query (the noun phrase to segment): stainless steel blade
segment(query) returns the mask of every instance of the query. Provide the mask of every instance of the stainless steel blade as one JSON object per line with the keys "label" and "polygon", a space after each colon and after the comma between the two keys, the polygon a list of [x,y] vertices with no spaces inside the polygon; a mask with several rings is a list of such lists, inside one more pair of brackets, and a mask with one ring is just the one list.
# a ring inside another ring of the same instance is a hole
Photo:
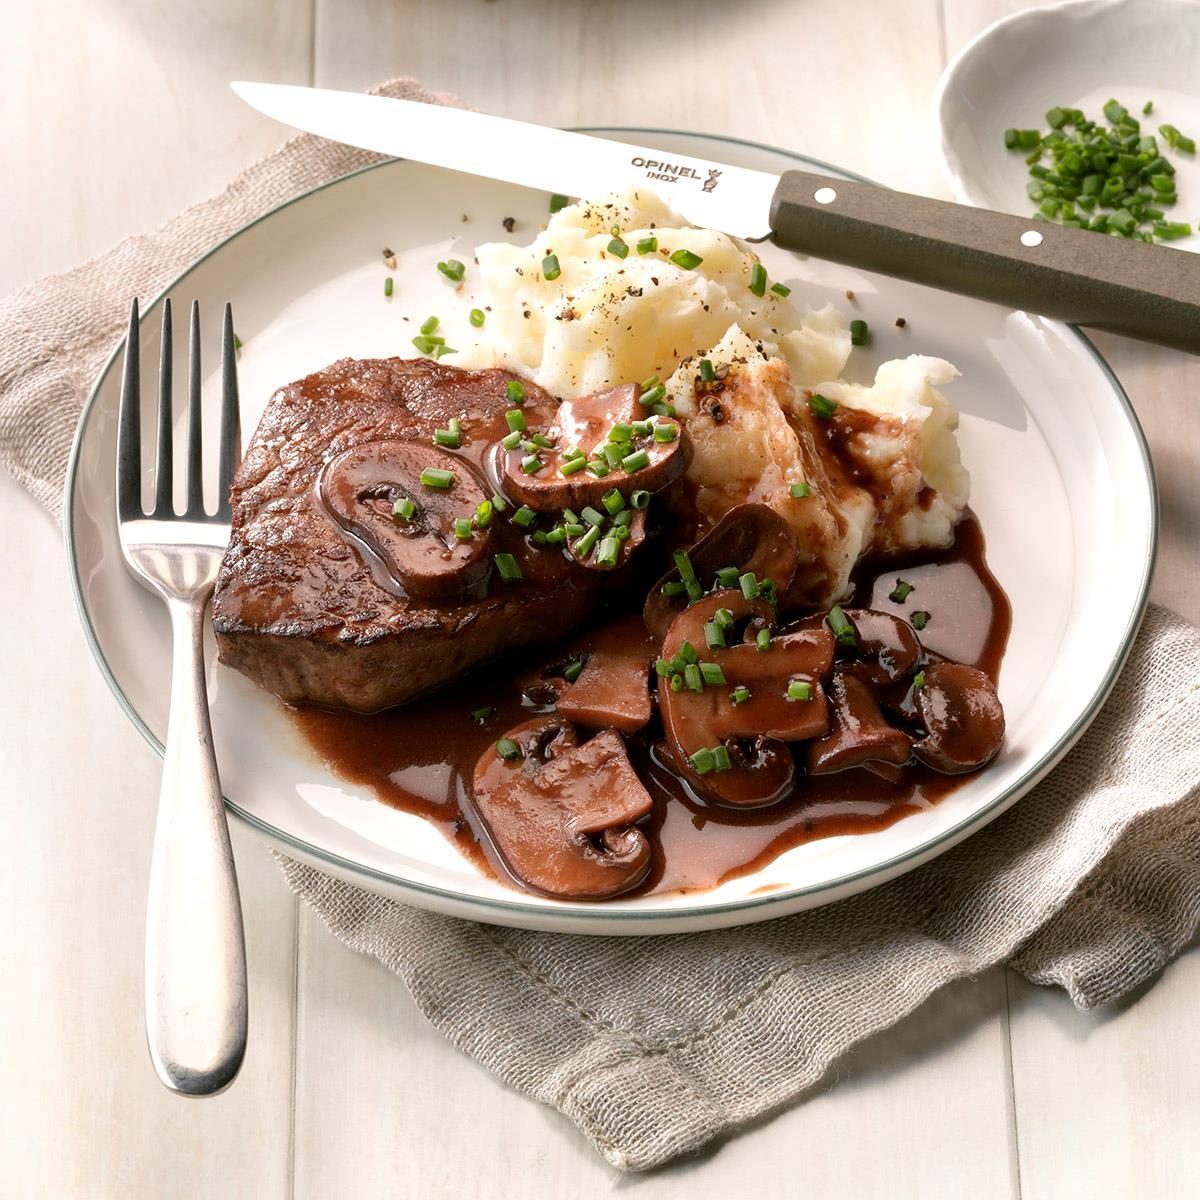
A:
{"label": "stainless steel blade", "polygon": [[632,185],[649,187],[689,222],[745,238],[763,238],[770,234],[769,207],[780,177],[772,174],[458,109],[351,92],[251,82],[234,82],[231,86],[242,99],[270,118],[323,137],[378,152],[580,198],[596,199]]}

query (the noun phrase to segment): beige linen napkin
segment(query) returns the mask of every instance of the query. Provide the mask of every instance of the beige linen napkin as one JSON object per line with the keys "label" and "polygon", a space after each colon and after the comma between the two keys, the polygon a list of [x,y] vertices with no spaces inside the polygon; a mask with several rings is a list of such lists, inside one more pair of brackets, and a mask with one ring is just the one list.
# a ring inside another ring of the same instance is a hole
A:
{"label": "beige linen napkin", "polygon": [[[1005,960],[1036,982],[1060,984],[1080,1007],[1110,1002],[1160,969],[1191,935],[1200,916],[1200,740],[1200,631],[1164,610],[1151,608],[1117,689],[1082,741],[1044,783],[990,827],[920,870],[853,899],[806,914],[729,931],[658,938],[611,939],[534,933],[473,924],[404,907],[281,857],[287,880],[345,943],[374,956],[402,977],[422,1011],[451,1041],[514,1087],[564,1112],[612,1164],[632,1170],[650,1168],[797,1098],[846,1049],[904,1016],[945,983]],[[152,297],[214,242],[296,193],[373,161],[377,156],[303,136],[241,174],[223,194],[184,213],[155,234],[133,238],[68,275],[41,282],[0,303],[0,462],[58,515],[67,451],[81,403],[122,329],[130,296]],[[379,89],[388,94],[448,102],[402,79]]]}

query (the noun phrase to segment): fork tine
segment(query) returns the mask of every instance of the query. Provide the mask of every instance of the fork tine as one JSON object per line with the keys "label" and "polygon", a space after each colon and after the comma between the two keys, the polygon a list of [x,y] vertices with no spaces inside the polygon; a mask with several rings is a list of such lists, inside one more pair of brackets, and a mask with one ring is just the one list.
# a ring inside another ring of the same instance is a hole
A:
{"label": "fork tine", "polygon": [[136,296],[132,301],[129,327],[126,340],[123,377],[118,422],[116,487],[118,518],[123,521],[135,519],[143,515],[141,503],[139,310]]}
{"label": "fork tine", "polygon": [[234,472],[241,456],[240,437],[240,408],[237,376],[236,347],[231,306],[228,302],[225,307],[222,347],[222,397],[218,499],[217,516],[226,521],[231,517],[230,491]]}
{"label": "fork tine", "polygon": [[159,392],[154,517],[168,518],[173,515],[173,422],[172,399],[172,321],[171,302],[168,297],[164,302],[162,323],[159,377]]}
{"label": "fork tine", "polygon": [[201,415],[201,362],[199,308],[197,300],[192,302],[189,350],[188,411],[188,433],[186,463],[186,514],[193,517],[204,516]]}

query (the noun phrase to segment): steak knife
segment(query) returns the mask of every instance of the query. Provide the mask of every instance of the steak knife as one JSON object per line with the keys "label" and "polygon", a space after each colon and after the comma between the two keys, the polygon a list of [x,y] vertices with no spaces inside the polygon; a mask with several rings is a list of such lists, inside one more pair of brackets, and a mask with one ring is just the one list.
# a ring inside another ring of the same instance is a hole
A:
{"label": "steak knife", "polygon": [[255,109],[289,126],[361,148],[574,197],[597,198],[633,185],[649,187],[689,222],[753,241],[771,238],[781,247],[1036,313],[1200,354],[1200,255],[1115,237],[796,170],[778,175],[460,109],[350,92],[266,83],[234,82],[233,90]]}

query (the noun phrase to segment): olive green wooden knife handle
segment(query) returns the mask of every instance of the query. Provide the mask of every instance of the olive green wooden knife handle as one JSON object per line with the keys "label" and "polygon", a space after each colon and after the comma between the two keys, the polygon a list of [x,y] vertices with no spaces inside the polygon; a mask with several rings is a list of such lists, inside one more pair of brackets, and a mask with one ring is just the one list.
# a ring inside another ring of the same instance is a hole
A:
{"label": "olive green wooden knife handle", "polygon": [[771,205],[771,228],[779,245],[835,261],[1064,320],[1200,353],[1200,255],[1170,248],[888,190],[882,187],[791,170],[782,175]]}

